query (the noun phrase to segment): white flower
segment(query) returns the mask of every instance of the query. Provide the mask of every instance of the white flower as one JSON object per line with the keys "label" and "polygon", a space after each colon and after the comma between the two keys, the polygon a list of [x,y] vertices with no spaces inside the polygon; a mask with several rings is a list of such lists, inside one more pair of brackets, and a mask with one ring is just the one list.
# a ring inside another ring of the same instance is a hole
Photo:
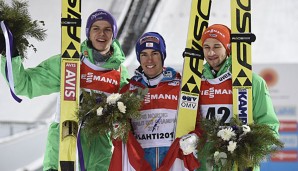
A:
{"label": "white flower", "polygon": [[219,159],[222,163],[223,166],[226,162],[227,156],[228,155],[224,152],[220,152],[216,151],[214,154],[214,158],[216,163],[220,162],[219,161]]}
{"label": "white flower", "polygon": [[121,113],[125,113],[126,111],[126,107],[123,102],[117,102],[117,106],[119,110]]}
{"label": "white flower", "polygon": [[230,128],[221,129],[223,130],[218,131],[217,136],[222,138],[223,140],[228,141],[234,136],[236,135],[233,130],[233,129],[229,127]]}
{"label": "white flower", "polygon": [[102,113],[103,109],[102,106],[101,108],[100,106],[97,110],[97,115],[100,116],[104,113]]}
{"label": "white flower", "polygon": [[229,150],[232,154],[235,149],[236,149],[237,143],[238,142],[230,141],[229,140],[229,144],[227,148],[228,148],[228,152]]}
{"label": "white flower", "polygon": [[244,134],[245,134],[251,131],[250,127],[247,125],[242,125],[243,130]]}
{"label": "white flower", "polygon": [[220,154],[219,153],[217,150],[214,154],[214,157],[216,157]]}
{"label": "white flower", "polygon": [[107,103],[110,104],[114,104],[121,98],[121,94],[117,93],[115,93],[111,94],[111,95],[107,97]]}

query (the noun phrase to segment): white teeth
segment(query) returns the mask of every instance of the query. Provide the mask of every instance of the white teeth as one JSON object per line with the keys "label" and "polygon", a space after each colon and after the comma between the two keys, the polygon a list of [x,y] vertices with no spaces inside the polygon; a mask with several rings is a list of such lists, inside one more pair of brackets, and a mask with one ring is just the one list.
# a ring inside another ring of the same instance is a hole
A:
{"label": "white teeth", "polygon": [[149,68],[153,68],[155,66],[153,65],[148,65],[145,67]]}
{"label": "white teeth", "polygon": [[97,39],[97,41],[101,41],[102,42],[106,40],[102,39]]}

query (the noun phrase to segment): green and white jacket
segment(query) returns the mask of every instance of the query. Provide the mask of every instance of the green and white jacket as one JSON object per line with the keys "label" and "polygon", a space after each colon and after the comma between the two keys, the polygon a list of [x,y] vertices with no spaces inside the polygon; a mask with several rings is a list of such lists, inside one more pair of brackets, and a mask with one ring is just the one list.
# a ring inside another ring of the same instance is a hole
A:
{"label": "green and white jacket", "polygon": [[[25,69],[22,63],[21,57],[16,57],[12,58],[13,73],[15,86],[14,88],[17,95],[28,96],[26,97],[33,98],[39,96],[46,95],[60,91],[61,63],[61,55],[60,54],[51,57],[39,64],[37,67]],[[109,135],[100,135],[97,137],[92,139],[85,134],[83,130],[81,132],[81,139],[84,156],[85,166],[87,170],[98,170],[100,167],[103,171],[108,169],[112,152],[112,144]],[[49,128],[48,136],[43,165],[43,170],[58,170],[59,146],[59,122],[52,122]],[[121,64],[125,61],[125,56],[118,41],[114,40],[112,44],[114,51],[112,56],[102,65],[100,67],[107,69],[120,70],[120,88],[127,84],[127,80],[129,77],[127,69]],[[84,41],[81,45],[81,51],[89,55],[85,58],[94,64],[94,62],[91,48],[87,46],[87,41]],[[6,58],[2,57],[1,73],[5,76],[5,68]]]}
{"label": "green and white jacket", "polygon": [[[253,119],[254,123],[262,124],[266,124],[270,126],[274,134],[278,137],[279,135],[278,131],[279,127],[279,121],[274,110],[272,102],[266,83],[263,78],[258,75],[255,73],[253,73],[252,78],[252,92],[253,98],[252,102],[253,112]],[[203,73],[203,78],[208,80],[217,78],[221,76],[226,73],[227,73],[228,69],[231,73],[231,68],[232,63],[231,61],[231,57],[228,57],[216,75],[216,76],[213,75],[209,65],[208,63],[204,64]],[[197,170],[202,171],[206,171],[211,169],[207,167],[206,158],[206,151],[208,148],[210,144],[208,143],[207,142],[202,153],[198,154],[198,158],[200,159],[201,167]],[[256,171],[261,170],[258,168],[254,168],[254,171]]]}

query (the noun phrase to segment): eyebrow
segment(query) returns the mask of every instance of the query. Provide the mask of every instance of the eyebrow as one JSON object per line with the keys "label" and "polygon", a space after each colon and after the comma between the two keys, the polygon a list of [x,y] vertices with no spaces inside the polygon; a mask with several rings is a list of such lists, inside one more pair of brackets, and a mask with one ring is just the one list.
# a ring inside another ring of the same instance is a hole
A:
{"label": "eyebrow", "polygon": [[216,47],[216,45],[223,46],[223,44],[219,43],[214,44]]}
{"label": "eyebrow", "polygon": [[140,52],[141,56],[143,54],[147,54],[147,52]]}

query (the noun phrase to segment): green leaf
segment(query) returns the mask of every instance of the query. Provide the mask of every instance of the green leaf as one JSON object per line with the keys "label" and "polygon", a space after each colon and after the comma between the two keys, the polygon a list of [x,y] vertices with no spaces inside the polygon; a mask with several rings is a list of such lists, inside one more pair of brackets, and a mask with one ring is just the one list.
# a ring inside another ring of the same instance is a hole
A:
{"label": "green leaf", "polygon": [[[46,36],[46,30],[42,27],[46,25],[45,24],[44,21],[33,20],[30,15],[28,9],[28,1],[14,0],[12,2],[11,7],[8,3],[7,5],[4,0],[0,0],[0,20],[5,22],[10,30],[14,37],[14,40],[15,46],[19,53],[22,58],[27,58],[26,53],[27,55],[27,48],[31,48],[36,52],[37,50],[34,45],[29,42],[28,40],[29,38],[33,38],[37,40],[37,41],[41,41],[45,40]],[[0,34],[3,34],[1,29]]]}
{"label": "green leaf", "polygon": [[[199,142],[198,148],[198,152],[203,154],[207,156],[209,164],[210,164],[219,168],[223,171],[227,171],[231,170],[236,162],[241,171],[246,168],[251,167],[258,166],[263,159],[267,156],[283,148],[284,144],[277,138],[272,129],[268,125],[264,124],[253,123],[248,125],[251,131],[244,134],[243,126],[242,122],[237,118],[232,118],[230,123],[228,125],[220,122],[215,119],[207,120],[209,119],[201,119],[200,124],[201,128],[204,133]],[[228,141],[224,141],[221,137],[217,136],[218,131],[224,128],[232,128],[236,135]],[[213,156],[216,151],[223,152],[227,154],[227,158],[225,164],[216,162]],[[231,141],[237,142],[237,146],[235,150],[231,152],[227,150],[228,142]],[[209,149],[205,151],[206,147]],[[206,146],[206,142],[208,143]]]}

